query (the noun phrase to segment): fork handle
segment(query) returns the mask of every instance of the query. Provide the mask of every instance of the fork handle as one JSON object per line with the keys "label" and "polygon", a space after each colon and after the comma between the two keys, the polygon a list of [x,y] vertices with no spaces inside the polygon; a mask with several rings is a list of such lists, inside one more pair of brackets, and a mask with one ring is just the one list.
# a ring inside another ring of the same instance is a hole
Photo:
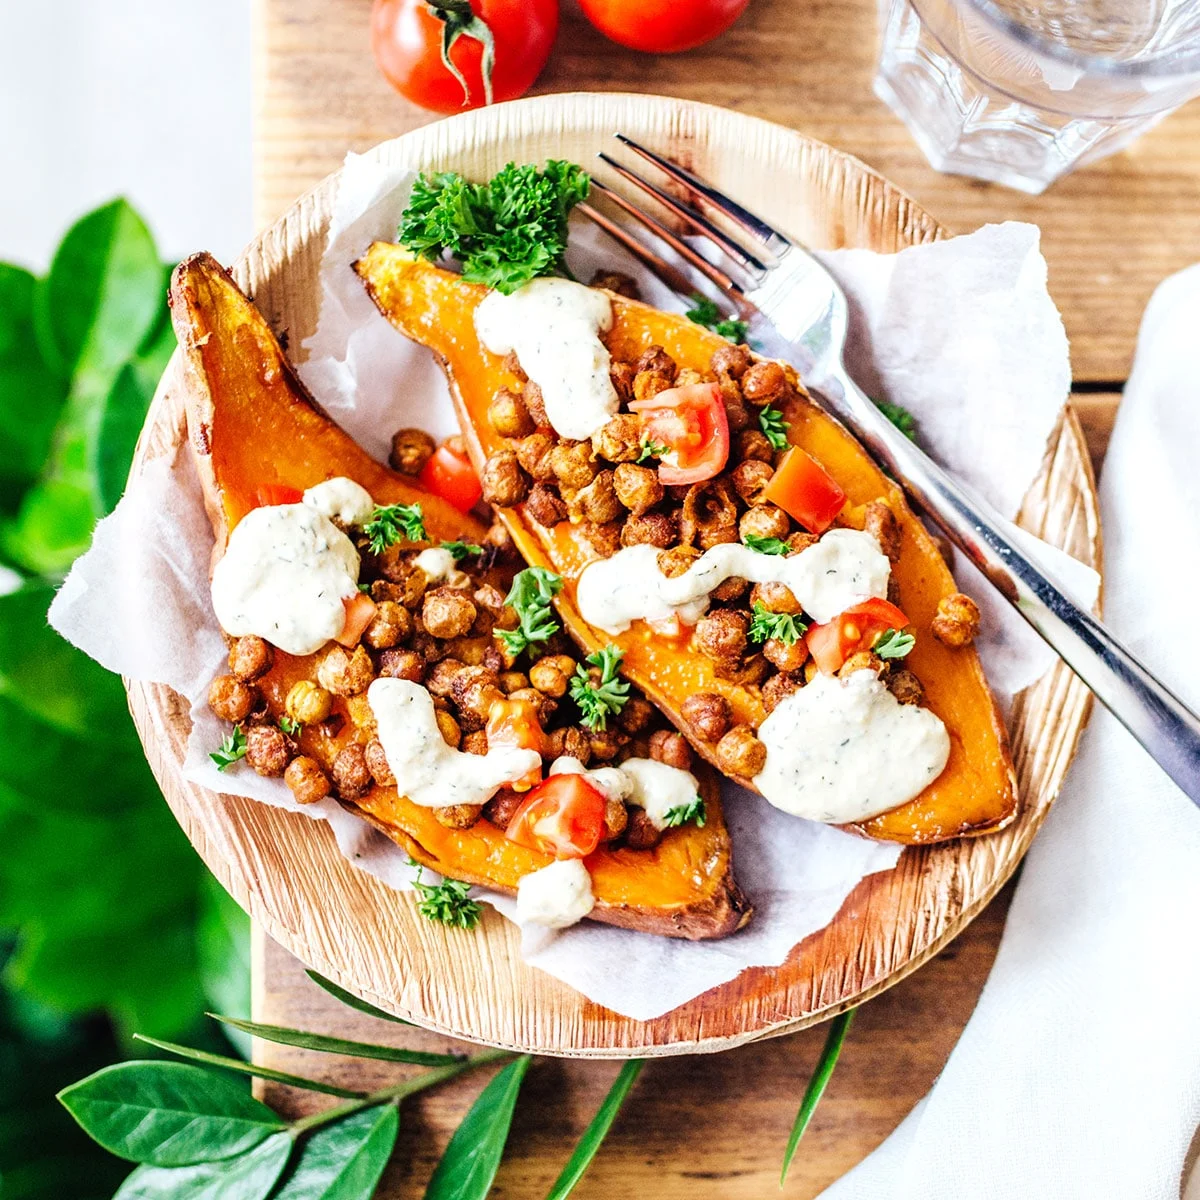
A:
{"label": "fork handle", "polygon": [[1009,538],[1004,529],[1008,523],[984,501],[969,492],[891,424],[841,368],[815,388],[828,398],[838,415],[963,553],[975,563],[996,589],[1044,639],[1196,805],[1200,806],[1200,718],[1098,621],[1068,598]]}

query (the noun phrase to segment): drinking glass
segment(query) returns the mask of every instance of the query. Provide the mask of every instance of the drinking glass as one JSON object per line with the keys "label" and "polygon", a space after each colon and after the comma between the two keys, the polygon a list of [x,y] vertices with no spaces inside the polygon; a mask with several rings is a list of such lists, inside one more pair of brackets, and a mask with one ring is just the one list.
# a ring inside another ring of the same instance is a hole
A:
{"label": "drinking glass", "polygon": [[942,171],[973,176],[1036,194],[1070,170],[1118,151],[1181,104],[1200,93],[1200,0],[880,0],[884,42],[874,91],[904,121],[931,164]]}

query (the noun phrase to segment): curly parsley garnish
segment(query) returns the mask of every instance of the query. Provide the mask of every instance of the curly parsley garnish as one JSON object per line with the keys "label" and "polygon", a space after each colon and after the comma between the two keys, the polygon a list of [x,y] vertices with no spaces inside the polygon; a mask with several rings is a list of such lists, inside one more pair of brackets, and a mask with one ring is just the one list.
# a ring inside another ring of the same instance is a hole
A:
{"label": "curly parsley garnish", "polygon": [[440,543],[440,548],[449,551],[456,563],[460,563],[468,557],[481,556],[484,551],[482,546],[476,544],[459,541],[444,541]]}
{"label": "curly parsley garnish", "polygon": [[524,569],[515,576],[505,603],[517,613],[520,623],[517,629],[497,631],[499,637],[510,654],[519,654],[532,643],[547,641],[560,627],[553,614],[551,600],[562,588],[562,577],[544,568],[533,567]]}
{"label": "curly parsley garnish", "polygon": [[643,437],[640,444],[640,451],[636,464],[643,464],[651,459],[660,458],[668,452],[668,446],[653,442],[649,437]]}
{"label": "curly parsley garnish", "polygon": [[706,823],[706,806],[703,797],[697,795],[691,802],[675,806],[667,810],[663,816],[664,826],[669,828],[681,826],[693,821],[697,827],[703,828]]}
{"label": "curly parsley garnish", "polygon": [[890,627],[882,633],[872,647],[872,652],[881,659],[901,659],[908,655],[915,645],[915,636]]}
{"label": "curly parsley garnish", "polygon": [[724,318],[716,304],[710,299],[696,292],[692,297],[694,307],[684,313],[689,319],[736,343],[745,343],[748,323],[736,318]]}
{"label": "curly parsley garnish", "polygon": [[629,698],[629,684],[619,679],[619,669],[624,653],[614,645],[610,644],[587,657],[584,662],[600,671],[599,679],[595,680],[585,664],[579,664],[570,683],[570,695],[580,708],[582,724],[595,731],[606,731],[609,715],[619,715]]}
{"label": "curly parsley garnish", "polygon": [[780,641],[787,645],[792,645],[807,631],[807,625],[802,618],[794,614],[775,612],[768,609],[761,603],[756,602],[753,607],[753,614],[748,636],[752,642],[761,643],[772,639]]}
{"label": "curly parsley garnish", "polygon": [[298,735],[302,730],[302,723],[285,713],[278,720],[277,724],[281,731],[287,735],[292,736]]}
{"label": "curly parsley garnish", "polygon": [[897,404],[881,400],[873,400],[874,404],[893,425],[910,440],[916,442],[916,422],[914,417],[908,410]]}
{"label": "curly parsley garnish", "polygon": [[589,194],[590,176],[576,164],[550,159],[542,170],[532,165],[507,164],[486,184],[473,184],[454,172],[418,176],[401,219],[398,237],[403,246],[431,260],[447,253],[461,261],[465,280],[484,284],[509,294],[536,277],[565,271],[568,213]]}
{"label": "curly parsley garnish", "polygon": [[428,540],[421,505],[415,503],[410,505],[400,504],[375,507],[371,517],[363,526],[363,532],[368,539],[371,552],[377,555],[382,553],[389,547],[404,539],[415,542]]}
{"label": "curly parsley garnish", "polygon": [[769,405],[761,409],[759,415],[759,423],[762,431],[773,449],[778,451],[787,449],[789,445],[787,434],[788,425],[779,409]]}
{"label": "curly parsley garnish", "polygon": [[409,863],[417,868],[417,875],[413,882],[420,897],[418,908],[419,914],[428,920],[449,926],[470,930],[478,925],[482,912],[482,906],[468,895],[471,884],[451,879],[444,879],[442,883],[435,885],[422,882],[423,866],[410,858]]}
{"label": "curly parsley garnish", "polygon": [[787,542],[777,538],[748,534],[744,540],[746,545],[757,552],[770,555],[783,556],[789,552],[790,548]]}
{"label": "curly parsley garnish", "polygon": [[245,757],[247,750],[247,738],[240,724],[234,726],[232,732],[223,739],[218,750],[210,753],[210,758],[220,771],[224,771],[238,761]]}

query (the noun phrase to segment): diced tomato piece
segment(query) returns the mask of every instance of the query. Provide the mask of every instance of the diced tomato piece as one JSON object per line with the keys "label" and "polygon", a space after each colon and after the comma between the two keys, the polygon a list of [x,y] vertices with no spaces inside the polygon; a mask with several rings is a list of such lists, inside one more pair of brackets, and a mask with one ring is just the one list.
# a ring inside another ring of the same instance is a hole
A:
{"label": "diced tomato piece", "polygon": [[[540,754],[545,754],[545,736],[539,720],[537,707],[532,701],[521,699],[504,699],[494,702],[490,708],[486,728],[488,747],[507,746],[535,750]],[[535,786],[541,781],[542,773],[540,764],[518,780],[510,781],[514,790],[523,791]]]}
{"label": "diced tomato piece", "polygon": [[897,606],[882,598],[872,598],[851,607],[827,623],[810,627],[805,638],[812,659],[822,673],[835,674],[850,656],[858,651],[870,649],[881,634],[888,629],[902,629],[910,623],[907,617]]}
{"label": "diced tomato piece", "polygon": [[432,455],[420,473],[419,480],[426,490],[441,497],[463,513],[469,512],[481,500],[482,490],[480,482],[471,464],[465,455],[458,454],[443,444]]}
{"label": "diced tomato piece", "polygon": [[786,454],[764,491],[764,499],[780,507],[801,524],[808,532],[819,535],[828,529],[843,507],[846,499],[844,491],[821,465],[801,448],[794,446]]}
{"label": "diced tomato piece", "polygon": [[340,644],[351,649],[357,645],[366,629],[374,619],[377,612],[377,607],[374,601],[364,593],[358,592],[355,596],[342,599],[346,612],[346,619],[342,631],[335,639]]}
{"label": "diced tomato piece", "polygon": [[256,507],[301,503],[304,494],[300,489],[280,484],[263,484],[257,488],[255,493]]}
{"label": "diced tomato piece", "polygon": [[550,777],[531,791],[506,828],[506,837],[519,844],[560,858],[584,858],[596,849],[604,832],[606,799],[602,792],[578,774],[561,774]]}
{"label": "diced tomato piece", "polygon": [[727,415],[719,386],[714,383],[699,383],[665,390],[650,398],[630,403],[629,409],[642,415],[644,436],[652,444],[665,447],[675,461],[659,463],[659,479],[665,485],[690,484],[716,476],[726,465],[731,447]]}

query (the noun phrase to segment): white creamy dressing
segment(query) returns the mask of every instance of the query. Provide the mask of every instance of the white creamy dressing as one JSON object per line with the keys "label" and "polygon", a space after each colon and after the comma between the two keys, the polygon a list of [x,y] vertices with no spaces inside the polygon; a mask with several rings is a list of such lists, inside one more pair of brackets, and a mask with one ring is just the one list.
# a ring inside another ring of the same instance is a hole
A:
{"label": "white creamy dressing", "polygon": [[430,584],[445,583],[455,587],[464,586],[469,580],[467,575],[459,569],[453,555],[450,551],[440,547],[424,549],[413,559],[412,564],[420,569],[428,577]]}
{"label": "white creamy dressing", "polygon": [[828,531],[818,542],[792,557],[764,554],[740,543],[719,544],[706,551],[683,574],[670,579],[657,568],[658,549],[645,543],[624,548],[611,557],[590,563],[579,576],[576,598],[581,614],[588,623],[611,634],[625,632],[634,620],[662,621],[674,616],[687,624],[695,624],[708,609],[711,592],[730,577],[746,578],[754,583],[778,582],[787,585],[806,613],[817,623],[824,623],[863,599],[887,596],[890,565],[875,538],[867,532],[839,528]]}
{"label": "white creamy dressing", "polygon": [[418,805],[435,808],[456,805],[483,805],[504,785],[541,766],[541,756],[536,750],[513,747],[492,747],[483,755],[467,754],[448,745],[438,729],[433,698],[423,686],[398,678],[380,678],[371,683],[367,695],[387,762],[394,775],[399,792]]}
{"label": "white creamy dressing", "polygon": [[871,670],[863,670],[843,679],[818,673],[807,685],[785,697],[759,727],[758,736],[767,748],[766,764],[753,782],[770,804],[793,815],[828,823],[841,824],[863,821],[911,800],[941,773],[949,757],[950,739],[943,722],[929,709],[901,704]]}
{"label": "white creamy dressing", "polygon": [[590,876],[581,859],[562,859],[522,877],[519,882],[517,896],[517,915],[519,923],[533,923],[552,929],[560,929],[576,923],[588,915],[595,905]]}
{"label": "white creamy dressing", "polygon": [[303,503],[313,508],[327,518],[348,528],[362,525],[369,521],[374,511],[375,505],[370,493],[360,485],[345,477],[334,477],[306,490],[303,496]]}
{"label": "white creamy dressing", "polygon": [[533,280],[508,296],[492,290],[478,306],[474,318],[477,334],[488,350],[499,355],[515,352],[526,375],[540,387],[549,423],[562,437],[587,440],[617,412],[620,403],[609,376],[610,356],[598,334],[611,328],[613,317],[611,301],[604,293],[563,278],[545,277]]}
{"label": "white creamy dressing", "polygon": [[551,764],[548,774],[580,774],[611,799],[619,799],[642,808],[655,828],[661,830],[667,827],[666,817],[671,809],[689,806],[699,794],[699,783],[691,772],[651,759],[633,757],[616,766],[588,770],[576,757],[562,756]]}
{"label": "white creamy dressing", "polygon": [[230,636],[258,635],[288,654],[301,655],[313,653],[343,630],[346,615],[343,601],[356,595],[360,564],[359,555],[348,537],[312,505],[301,503],[258,507],[244,516],[231,533],[225,553],[213,570],[212,601],[220,625]]}

